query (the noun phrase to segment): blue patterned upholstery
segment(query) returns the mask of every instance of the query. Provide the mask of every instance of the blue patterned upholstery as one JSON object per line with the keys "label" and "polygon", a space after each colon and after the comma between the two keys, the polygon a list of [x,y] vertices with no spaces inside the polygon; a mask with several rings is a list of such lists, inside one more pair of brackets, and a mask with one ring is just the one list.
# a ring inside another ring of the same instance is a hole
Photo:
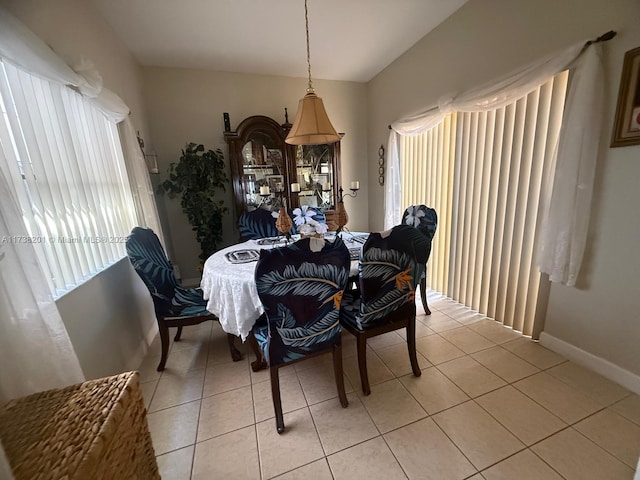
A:
{"label": "blue patterned upholstery", "polygon": [[269,332],[269,327],[264,314],[256,323],[253,328],[252,332],[261,352],[263,352],[263,357],[267,358],[264,352],[268,352]]}
{"label": "blue patterned upholstery", "polygon": [[150,229],[135,227],[127,239],[126,244],[126,250],[129,258],[134,268],[147,287],[153,299],[156,315],[167,317],[175,316],[207,315],[206,302],[203,298],[201,290],[197,289],[186,289],[179,286],[174,274],[174,270],[167,258],[156,234]]}
{"label": "blue patterned upholstery", "polygon": [[261,250],[261,256],[256,267],[255,276],[258,294],[264,306],[267,321],[265,326],[256,328],[257,338],[266,336],[268,340],[263,348],[265,359],[270,365],[286,363],[300,358],[310,353],[331,348],[340,338],[339,307],[348,278],[350,261],[348,249],[339,237],[334,242],[324,241],[324,246],[320,252],[312,252],[309,247],[311,239],[305,238],[285,247],[268,250]]}
{"label": "blue patterned upholstery", "polygon": [[437,224],[438,220],[436,211],[428,206],[421,204],[419,205],[413,205],[408,207],[403,214],[402,223],[417,228],[429,241],[429,253],[431,248],[431,243],[437,229]]}
{"label": "blue patterned upholstery", "polygon": [[329,351],[333,352],[335,378],[341,404],[345,408],[348,404],[344,387],[341,346],[341,329],[339,321],[340,306],[349,275],[350,257],[348,250],[341,238],[337,237],[333,242],[312,238],[302,239],[290,245],[270,250],[261,250],[255,273],[256,289],[266,312],[254,327],[252,333],[271,371],[271,384],[277,431],[282,434],[284,426],[279,387],[278,368],[289,363],[299,361],[311,356]]}
{"label": "blue patterned upholstery", "polygon": [[417,228],[428,240],[427,254],[425,264],[425,271],[420,280],[420,287],[422,303],[426,314],[430,315],[431,313],[427,303],[426,292],[426,262],[430,256],[432,241],[437,229],[437,222],[438,220],[436,211],[428,206],[421,204],[419,205],[413,205],[408,207],[403,214],[402,223]]}
{"label": "blue patterned upholstery", "polygon": [[[162,354],[158,370],[163,370],[168,356],[169,338],[168,327],[178,327],[178,332],[174,340],[179,341],[183,326],[193,325],[217,318],[206,309],[206,302],[200,289],[189,289],[181,287],[176,280],[173,267],[167,258],[157,235],[150,229],[135,226],[126,241],[126,248],[127,254],[133,267],[148,289],[152,298],[162,344]],[[230,341],[231,354],[234,361],[240,355]]]}
{"label": "blue patterned upholstery", "polygon": [[358,353],[363,392],[367,395],[370,393],[366,368],[366,338],[406,327],[411,362],[415,376],[419,376],[420,372],[415,355],[415,289],[425,269],[427,240],[418,230],[407,225],[399,225],[386,232],[371,233],[362,248],[359,271],[359,288],[346,292],[343,297],[340,315],[341,324],[350,332],[356,336],[358,341]]}
{"label": "blue patterned upholstery", "polygon": [[240,240],[241,242],[253,239],[255,240],[260,238],[275,237],[281,234],[276,227],[276,220],[271,211],[261,208],[247,212],[241,213],[238,224],[240,233]]}

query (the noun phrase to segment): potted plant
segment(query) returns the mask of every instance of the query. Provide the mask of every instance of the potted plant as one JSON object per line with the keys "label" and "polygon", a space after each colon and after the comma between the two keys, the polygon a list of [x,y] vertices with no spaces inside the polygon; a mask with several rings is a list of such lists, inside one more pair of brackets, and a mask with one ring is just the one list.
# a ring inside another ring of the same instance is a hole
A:
{"label": "potted plant", "polygon": [[221,150],[205,150],[203,144],[187,143],[178,162],[171,163],[169,170],[169,178],[158,186],[159,193],[167,193],[170,199],[180,195],[182,210],[186,214],[201,247],[201,252],[199,256],[203,264],[209,256],[215,252],[219,243],[222,239],[222,220],[228,209],[224,204],[224,200],[216,200],[216,195],[219,189],[226,192],[226,185],[229,180],[225,171],[224,158]]}

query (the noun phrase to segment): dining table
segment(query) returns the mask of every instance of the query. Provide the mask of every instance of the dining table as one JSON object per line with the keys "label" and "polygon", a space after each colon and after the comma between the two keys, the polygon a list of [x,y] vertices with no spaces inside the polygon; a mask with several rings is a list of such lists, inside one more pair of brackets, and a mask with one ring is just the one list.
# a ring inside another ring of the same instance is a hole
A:
{"label": "dining table", "polygon": [[[240,337],[243,342],[247,340],[255,323],[265,311],[258,295],[254,275],[260,250],[282,247],[299,239],[301,235],[293,235],[291,239],[283,237],[274,237],[250,240],[229,246],[214,253],[205,262],[200,286],[207,304],[206,309],[217,316],[224,332]],[[351,258],[350,273],[351,278],[358,275],[359,258],[361,249],[369,234],[364,232],[355,232],[343,231],[338,234],[342,239],[349,250]],[[333,241],[337,236],[332,231],[323,235],[326,240]]]}

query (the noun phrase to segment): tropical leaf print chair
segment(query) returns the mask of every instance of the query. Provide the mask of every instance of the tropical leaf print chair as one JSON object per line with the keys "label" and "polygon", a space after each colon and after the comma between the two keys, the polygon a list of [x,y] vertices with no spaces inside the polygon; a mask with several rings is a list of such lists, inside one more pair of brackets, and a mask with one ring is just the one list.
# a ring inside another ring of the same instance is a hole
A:
{"label": "tropical leaf print chair", "polygon": [[399,225],[385,232],[371,233],[363,246],[360,258],[359,277],[359,288],[345,292],[340,313],[340,322],[345,329],[356,336],[358,360],[362,388],[364,395],[370,395],[366,358],[366,343],[368,338],[402,328],[406,328],[406,336],[409,356],[414,376],[421,376],[421,371],[417,361],[415,341],[415,289],[425,269],[427,244],[427,239],[414,228],[406,225]]}
{"label": "tropical leaf print chair", "polygon": [[285,430],[280,395],[278,368],[330,351],[333,353],[334,374],[341,405],[345,408],[348,404],[345,391],[342,364],[341,331],[339,320],[340,305],[349,274],[350,260],[348,249],[339,237],[333,243],[319,238],[305,238],[287,246],[270,250],[262,250],[256,267],[255,276],[257,291],[266,312],[253,328],[253,335],[270,370],[271,386],[278,434]]}
{"label": "tropical leaf print chair", "polygon": [[[427,262],[431,251],[432,240],[436,232],[438,218],[435,210],[425,205],[410,205],[405,211],[402,218],[402,223],[416,228],[423,234],[428,241],[427,254]],[[420,290],[423,307],[426,315],[431,314],[427,301],[426,288],[426,262],[425,264],[425,272],[420,281]]]}
{"label": "tropical leaf print chair", "polygon": [[[150,292],[153,302],[161,340],[161,360],[156,370],[160,371],[164,370],[168,355],[169,345],[169,328],[174,327],[178,329],[174,341],[180,341],[183,326],[194,325],[210,320],[217,320],[217,317],[208,311],[200,289],[189,289],[179,286],[174,274],[173,267],[167,258],[157,235],[150,229],[135,226],[126,241],[126,251],[132,265]],[[233,344],[234,336],[228,333],[227,337],[232,359],[236,361],[241,360],[241,354]]]}
{"label": "tropical leaf print chair", "polygon": [[243,242],[251,239],[256,240],[261,238],[276,237],[280,234],[276,227],[276,219],[273,215],[272,211],[263,208],[259,208],[248,212],[243,212],[240,216],[238,224],[240,233],[240,241]]}

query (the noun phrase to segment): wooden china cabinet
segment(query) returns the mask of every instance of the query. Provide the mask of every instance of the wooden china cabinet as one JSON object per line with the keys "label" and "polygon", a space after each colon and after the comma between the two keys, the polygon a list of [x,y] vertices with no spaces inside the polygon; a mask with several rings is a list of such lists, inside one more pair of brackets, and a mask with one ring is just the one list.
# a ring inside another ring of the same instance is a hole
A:
{"label": "wooden china cabinet", "polygon": [[[296,146],[286,144],[285,139],[291,127],[287,118],[283,125],[266,116],[257,115],[248,117],[240,122],[235,131],[224,131],[224,137],[229,147],[229,156],[234,198],[235,216],[239,217],[243,212],[261,207],[273,210],[278,209],[285,198],[289,208],[307,205],[321,208],[326,211],[333,211],[337,203],[338,189],[340,185],[340,141],[333,144]],[[300,192],[292,193],[291,183],[299,184]],[[268,196],[261,196],[261,186],[264,193],[269,188]]]}

